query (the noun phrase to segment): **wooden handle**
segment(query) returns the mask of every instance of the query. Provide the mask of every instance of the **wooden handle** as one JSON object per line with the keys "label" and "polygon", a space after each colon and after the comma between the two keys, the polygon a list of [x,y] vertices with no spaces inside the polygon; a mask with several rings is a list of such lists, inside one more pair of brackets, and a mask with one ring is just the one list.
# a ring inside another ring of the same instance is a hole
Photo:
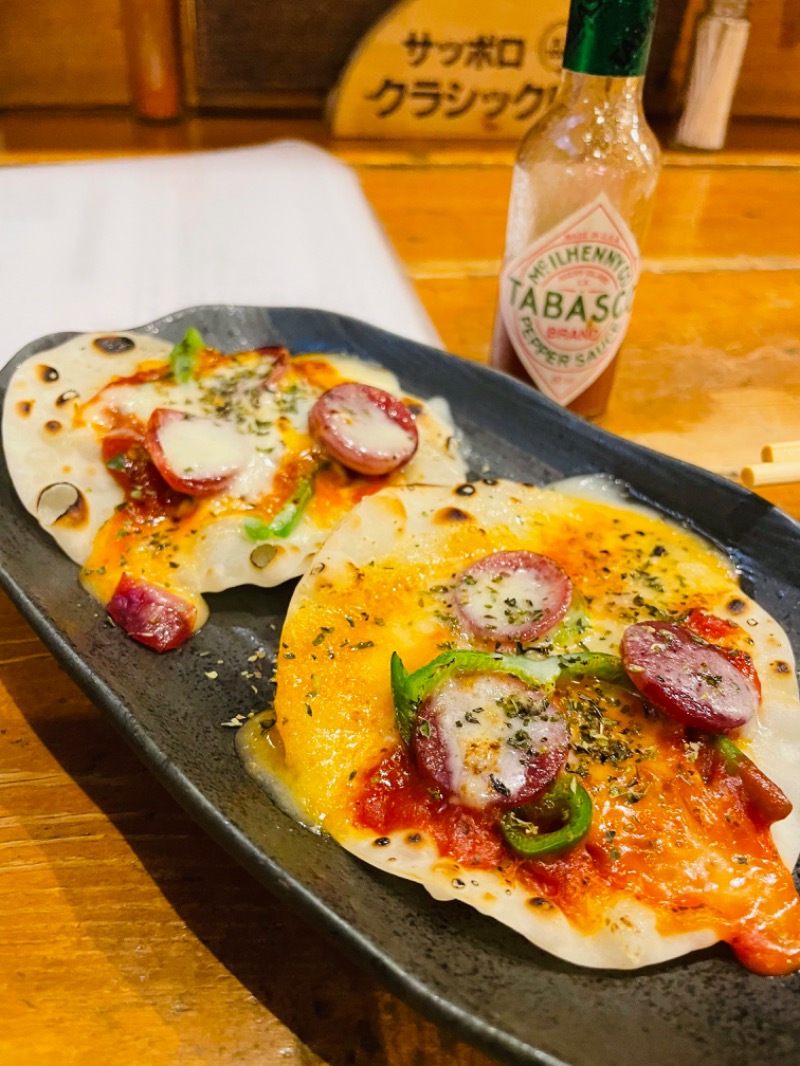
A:
{"label": "wooden handle", "polygon": [[157,120],[168,120],[180,117],[182,110],[182,96],[180,70],[179,27],[177,0],[122,0],[122,13],[128,63],[128,73],[134,105],[140,117]]}

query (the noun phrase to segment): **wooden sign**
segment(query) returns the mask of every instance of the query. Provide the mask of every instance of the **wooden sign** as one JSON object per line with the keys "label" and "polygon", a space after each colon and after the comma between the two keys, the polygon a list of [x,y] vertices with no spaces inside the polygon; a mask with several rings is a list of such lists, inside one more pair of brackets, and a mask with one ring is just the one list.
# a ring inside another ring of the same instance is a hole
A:
{"label": "wooden sign", "polygon": [[415,0],[404,0],[379,22],[360,43],[329,100],[328,119],[334,136],[357,138],[488,138],[518,140],[552,102],[559,80],[570,0]]}

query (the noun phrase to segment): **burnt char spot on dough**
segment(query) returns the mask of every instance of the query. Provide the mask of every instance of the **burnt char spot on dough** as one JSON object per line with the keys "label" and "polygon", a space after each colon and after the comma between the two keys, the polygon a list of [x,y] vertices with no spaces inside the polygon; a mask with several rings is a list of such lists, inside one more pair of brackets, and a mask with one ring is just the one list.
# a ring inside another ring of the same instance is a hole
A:
{"label": "burnt char spot on dough", "polygon": [[770,664],[773,670],[778,674],[784,675],[791,673],[791,667],[785,660],[776,660]]}
{"label": "burnt char spot on dough", "polygon": [[77,528],[86,523],[89,513],[89,508],[83,493],[75,486],[68,482],[58,482],[47,486],[41,491],[37,500],[37,514],[45,525],[56,525]]}
{"label": "burnt char spot on dough", "polygon": [[93,342],[94,347],[106,354],[120,354],[129,351],[135,347],[135,342],[128,337],[116,335],[96,337]]}
{"label": "burnt char spot on dough", "polygon": [[62,406],[74,399],[77,399],[79,395],[78,391],[74,389],[67,390],[58,397],[55,402],[56,406]]}
{"label": "burnt char spot on dough", "polygon": [[446,524],[473,521],[473,516],[459,508],[453,507],[445,507],[436,512],[433,517],[433,522],[437,524]]}
{"label": "burnt char spot on dough", "polygon": [[468,497],[473,495],[477,492],[475,485],[471,483],[463,483],[457,487],[454,491],[456,495]]}
{"label": "burnt char spot on dough", "polygon": [[533,897],[528,900],[529,905],[537,909],[551,909],[553,905],[546,899],[541,897]]}
{"label": "burnt char spot on dough", "polygon": [[34,407],[34,401],[21,401],[17,403],[16,408],[18,414],[23,417],[29,416]]}
{"label": "burnt char spot on dough", "polygon": [[55,420],[49,420],[44,424],[44,428],[48,433],[52,434],[56,434],[62,429],[62,425],[59,421]]}
{"label": "burnt char spot on dough", "polygon": [[58,381],[60,376],[58,371],[53,367],[44,364],[37,366],[37,373],[41,381],[47,383]]}
{"label": "burnt char spot on dough", "polygon": [[417,402],[413,402],[404,400],[404,404],[412,415],[416,417],[423,413],[424,408],[421,404]]}
{"label": "burnt char spot on dough", "polygon": [[728,602],[727,607],[728,611],[733,614],[740,614],[747,609],[747,604],[742,599],[735,597]]}
{"label": "burnt char spot on dough", "polygon": [[278,555],[279,547],[273,544],[263,543],[254,548],[250,555],[250,561],[253,566],[258,569],[264,569]]}
{"label": "burnt char spot on dough", "polygon": [[417,832],[413,832],[407,836],[406,841],[409,844],[415,844],[420,843],[422,839],[421,834]]}

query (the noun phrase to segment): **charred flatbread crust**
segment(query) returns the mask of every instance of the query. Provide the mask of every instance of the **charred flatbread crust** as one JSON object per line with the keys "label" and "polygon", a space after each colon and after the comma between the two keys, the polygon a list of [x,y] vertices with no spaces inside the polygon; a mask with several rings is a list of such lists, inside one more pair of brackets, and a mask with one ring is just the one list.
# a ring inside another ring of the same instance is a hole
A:
{"label": "charred flatbread crust", "polygon": [[608,890],[590,922],[571,922],[557,905],[514,879],[513,871],[460,863],[442,855],[431,835],[406,826],[381,836],[359,824],[358,803],[375,770],[399,744],[390,685],[389,657],[395,650],[411,672],[438,655],[444,633],[450,647],[469,645],[443,616],[442,590],[457,572],[490,552],[527,549],[556,557],[589,602],[585,609],[591,625],[578,637],[580,648],[617,654],[625,625],[658,609],[678,613],[685,604],[737,625],[762,682],[763,697],[759,713],[737,736],[737,742],[794,803],[794,813],[771,828],[782,861],[791,869],[800,853],[800,708],[791,647],[780,626],[741,591],[731,562],[701,538],[643,508],[627,507],[617,494],[589,501],[568,484],[562,492],[502,482],[468,484],[449,489],[418,486],[385,490],[363,502],[338,526],[295,591],[285,623],[278,662],[274,729],[265,733],[257,719],[239,732],[239,748],[249,765],[280,779],[304,821],[327,832],[356,856],[386,871],[418,882],[439,900],[460,900],[503,922],[557,957],[585,966],[621,968],[644,967],[714,943],[721,936],[715,926],[664,927],[659,908],[629,892]]}
{"label": "charred flatbread crust", "polygon": [[[196,605],[201,622],[206,610],[200,594],[246,584],[271,587],[302,574],[344,508],[331,498],[325,507],[309,506],[289,536],[273,539],[268,550],[255,551],[257,544],[244,532],[243,523],[251,506],[258,508],[268,499],[277,474],[295,452],[310,448],[306,413],[323,389],[289,376],[272,391],[259,387],[257,359],[223,366],[203,379],[179,383],[169,379],[118,386],[114,383],[168,364],[171,343],[147,334],[126,333],[117,335],[91,334],[76,336],[60,346],[33,356],[18,367],[10,381],[4,406],[2,432],[8,469],[21,502],[73,561],[86,567],[96,547],[98,535],[124,501],[124,492],[103,461],[100,438],[104,428],[104,407],[117,403],[144,425],[153,409],[160,406],[231,421],[253,443],[253,457],[261,464],[242,496],[233,501],[203,500],[191,530],[168,530],[170,569],[158,569],[156,553],[145,550],[137,560],[130,551],[122,565],[115,559],[94,559],[83,577],[91,593],[107,603],[123,569],[167,586]],[[421,444],[410,463],[385,479],[390,483],[423,482],[446,483],[464,476],[464,466],[446,403],[436,399],[413,403]],[[311,355],[319,379],[364,381],[404,398],[397,379],[387,370],[348,356]],[[236,389],[236,409],[222,400]]]}

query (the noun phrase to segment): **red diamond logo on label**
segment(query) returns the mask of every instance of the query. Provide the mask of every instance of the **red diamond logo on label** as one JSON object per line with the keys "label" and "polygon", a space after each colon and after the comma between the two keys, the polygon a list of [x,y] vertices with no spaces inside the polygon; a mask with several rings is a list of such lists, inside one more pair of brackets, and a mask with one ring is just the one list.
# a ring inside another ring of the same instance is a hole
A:
{"label": "red diamond logo on label", "polygon": [[601,373],[618,352],[628,326],[639,269],[639,254],[636,241],[623,219],[603,194],[561,222],[505,267],[501,277],[500,304],[502,317],[513,347],[540,391],[564,406],[581,394]]}

